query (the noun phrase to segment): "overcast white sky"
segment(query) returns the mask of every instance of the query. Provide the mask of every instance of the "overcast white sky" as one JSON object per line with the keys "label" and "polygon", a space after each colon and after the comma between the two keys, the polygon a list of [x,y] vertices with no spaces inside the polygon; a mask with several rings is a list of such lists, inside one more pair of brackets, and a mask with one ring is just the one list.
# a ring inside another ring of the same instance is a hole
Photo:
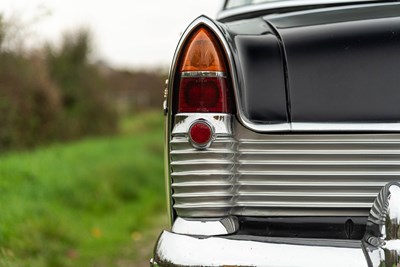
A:
{"label": "overcast white sky", "polygon": [[96,58],[101,59],[116,67],[145,68],[169,66],[174,51],[180,34],[190,22],[198,16],[204,14],[214,18],[222,5],[223,0],[0,0],[0,11],[6,18],[15,17],[24,24],[29,25],[30,36],[31,42],[38,43],[48,40],[55,42],[59,40],[62,32],[70,31],[84,25],[92,30]]}

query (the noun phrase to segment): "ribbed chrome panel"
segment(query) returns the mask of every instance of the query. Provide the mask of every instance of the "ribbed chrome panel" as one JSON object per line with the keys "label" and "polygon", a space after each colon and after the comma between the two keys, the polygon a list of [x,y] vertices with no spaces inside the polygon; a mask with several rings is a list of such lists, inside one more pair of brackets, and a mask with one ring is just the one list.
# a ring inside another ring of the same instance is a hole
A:
{"label": "ribbed chrome panel", "polygon": [[193,149],[185,137],[174,136],[171,142],[171,172],[174,207],[180,217],[207,217],[232,215],[255,216],[348,216],[367,215],[370,208],[381,187],[390,181],[400,180],[400,134],[258,134],[243,128],[235,121],[235,137],[218,137],[208,150],[200,151]]}
{"label": "ribbed chrome panel", "polygon": [[173,182],[172,186],[174,203],[174,207],[178,214],[183,217],[200,216],[215,217],[227,215],[230,211],[235,192],[234,187],[235,168],[236,142],[233,138],[217,138],[207,150],[200,151],[193,148],[185,137],[174,137],[171,143],[171,150],[170,154],[171,160],[171,177]]}

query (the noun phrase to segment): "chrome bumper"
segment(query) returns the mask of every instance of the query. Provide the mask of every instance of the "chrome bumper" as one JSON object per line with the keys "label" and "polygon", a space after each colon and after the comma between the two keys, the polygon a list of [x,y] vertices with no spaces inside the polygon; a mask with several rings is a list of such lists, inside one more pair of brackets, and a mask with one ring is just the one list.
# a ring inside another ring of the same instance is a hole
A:
{"label": "chrome bumper", "polygon": [[359,241],[345,240],[304,239],[290,238],[277,238],[235,235],[229,235],[218,237],[201,237],[174,233],[167,231],[162,232],[155,247],[154,257],[151,261],[151,266],[255,266],[278,267],[311,267],[315,266],[334,267],[342,266],[355,267],[375,267],[388,266],[400,267],[400,183],[390,183],[384,187],[375,201],[371,210],[364,239]]}
{"label": "chrome bumper", "polygon": [[202,238],[176,234],[170,232],[164,231],[159,238],[156,248],[153,262],[153,266],[254,266],[261,266],[276,267],[291,266],[318,267],[322,266],[327,267],[349,266],[356,267],[368,267],[360,242],[349,242],[326,240],[321,241],[313,240],[273,239],[261,239],[257,240],[257,237],[241,236]]}

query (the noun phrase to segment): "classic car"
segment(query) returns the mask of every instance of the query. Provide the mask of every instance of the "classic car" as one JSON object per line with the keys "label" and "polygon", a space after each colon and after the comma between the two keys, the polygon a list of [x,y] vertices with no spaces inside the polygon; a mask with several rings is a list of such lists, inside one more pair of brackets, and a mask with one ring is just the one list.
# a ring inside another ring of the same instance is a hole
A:
{"label": "classic car", "polygon": [[399,1],[321,0],[227,0],[216,20],[201,15],[191,23],[181,37],[172,63],[165,96],[164,111],[166,119],[166,174],[171,228],[162,232],[155,247],[151,266],[242,266],[305,267],[316,266],[387,267],[400,266],[400,19],[400,5]]}

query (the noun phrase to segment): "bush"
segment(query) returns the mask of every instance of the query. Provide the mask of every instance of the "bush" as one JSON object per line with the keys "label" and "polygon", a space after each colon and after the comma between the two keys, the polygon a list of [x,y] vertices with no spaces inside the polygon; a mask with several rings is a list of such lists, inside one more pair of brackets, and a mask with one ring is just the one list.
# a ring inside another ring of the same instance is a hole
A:
{"label": "bush", "polygon": [[89,63],[88,58],[90,50],[90,35],[88,31],[82,30],[76,33],[66,35],[60,47],[56,48],[49,45],[42,52],[30,53],[24,53],[3,48],[7,37],[7,29],[0,19],[0,151],[16,148],[29,148],[37,145],[54,141],[75,139],[90,135],[101,135],[115,133],[117,120],[112,103],[108,102],[110,92],[108,87],[95,65]]}
{"label": "bush", "polygon": [[90,48],[90,33],[86,30],[82,30],[75,33],[65,35],[61,47],[58,49],[48,46],[47,51],[47,62],[50,72],[50,76],[60,88],[62,102],[62,106],[64,111],[62,132],[66,139],[75,138],[87,135],[114,133],[116,126],[116,115],[109,100],[110,90],[106,82],[101,76],[96,66],[89,64],[88,59]]}
{"label": "bush", "polygon": [[57,125],[61,117],[62,109],[60,102],[60,96],[56,87],[49,79],[43,64],[35,60],[29,61],[17,55],[9,53],[0,53],[0,150],[12,148],[20,148],[31,147],[38,143],[43,143],[56,138]]}

